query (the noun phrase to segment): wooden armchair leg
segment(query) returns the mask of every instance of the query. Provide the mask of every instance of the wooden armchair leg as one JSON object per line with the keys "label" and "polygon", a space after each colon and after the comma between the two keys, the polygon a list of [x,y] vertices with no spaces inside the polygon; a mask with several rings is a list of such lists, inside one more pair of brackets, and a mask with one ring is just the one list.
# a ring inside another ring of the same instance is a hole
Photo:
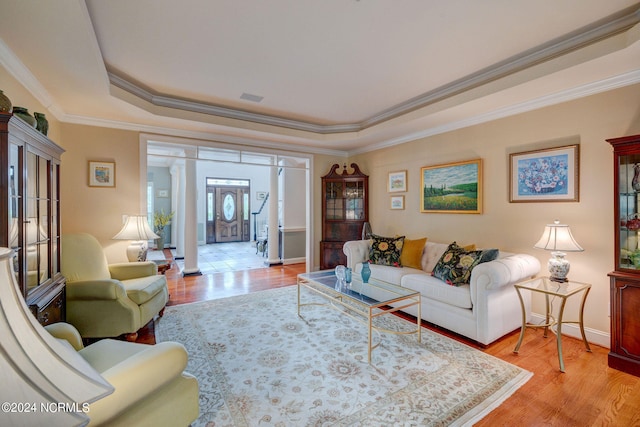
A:
{"label": "wooden armchair leg", "polygon": [[124,335],[125,339],[130,342],[134,342],[136,341],[138,337],[138,333],[136,332],[134,333],[128,333]]}

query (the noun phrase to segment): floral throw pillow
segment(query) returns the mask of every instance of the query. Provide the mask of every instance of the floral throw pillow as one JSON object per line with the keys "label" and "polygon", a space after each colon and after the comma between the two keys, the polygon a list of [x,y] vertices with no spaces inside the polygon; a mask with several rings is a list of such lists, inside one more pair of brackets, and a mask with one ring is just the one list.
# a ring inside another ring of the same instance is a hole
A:
{"label": "floral throw pillow", "polygon": [[401,267],[400,259],[404,242],[405,236],[391,238],[375,235],[371,235],[371,248],[369,252],[369,260],[374,264]]}
{"label": "floral throw pillow", "polygon": [[432,271],[432,275],[450,285],[455,286],[459,286],[470,283],[470,279],[472,270],[475,266],[481,263],[491,261],[497,258],[499,253],[498,249],[478,250],[468,251],[453,242],[449,246],[440,259]]}

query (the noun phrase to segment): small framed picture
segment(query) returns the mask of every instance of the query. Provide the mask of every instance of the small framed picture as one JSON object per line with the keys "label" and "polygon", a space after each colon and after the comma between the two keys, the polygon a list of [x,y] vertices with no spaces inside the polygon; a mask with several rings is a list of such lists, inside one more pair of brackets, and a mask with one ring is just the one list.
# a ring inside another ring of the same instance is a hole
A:
{"label": "small framed picture", "polygon": [[115,187],[115,162],[105,162],[89,161],[89,187]]}
{"label": "small framed picture", "polygon": [[510,180],[509,199],[510,203],[523,202],[579,202],[579,144],[567,146],[510,154]]}
{"label": "small framed picture", "polygon": [[403,210],[404,208],[404,196],[391,196],[391,204],[390,206],[392,210]]}
{"label": "small framed picture", "polygon": [[266,199],[267,192],[262,191],[258,191],[257,193],[256,191],[256,199],[261,201]]}
{"label": "small framed picture", "polygon": [[388,178],[388,192],[407,192],[407,170],[400,171],[390,172]]}

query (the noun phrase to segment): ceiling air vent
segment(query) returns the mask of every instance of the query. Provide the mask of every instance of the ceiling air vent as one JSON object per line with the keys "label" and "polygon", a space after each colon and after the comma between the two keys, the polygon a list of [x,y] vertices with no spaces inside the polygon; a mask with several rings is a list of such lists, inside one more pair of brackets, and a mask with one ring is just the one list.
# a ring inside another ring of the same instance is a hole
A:
{"label": "ceiling air vent", "polygon": [[260,103],[263,99],[265,97],[246,93],[242,93],[241,97],[240,95],[240,99],[241,99],[253,102]]}

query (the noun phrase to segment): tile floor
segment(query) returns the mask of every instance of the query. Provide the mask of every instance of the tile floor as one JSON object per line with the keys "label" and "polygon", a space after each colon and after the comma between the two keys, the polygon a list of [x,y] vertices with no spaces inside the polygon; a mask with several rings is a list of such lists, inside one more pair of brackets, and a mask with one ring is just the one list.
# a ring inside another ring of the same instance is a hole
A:
{"label": "tile floor", "polygon": [[[230,243],[218,243],[198,246],[198,267],[203,274],[211,273],[228,272],[267,267],[264,263],[268,260],[260,253],[256,254],[256,242],[232,242]],[[148,260],[164,259],[164,255],[159,251],[153,250],[148,253]],[[184,266],[184,260],[176,260],[177,265],[181,270]],[[175,249],[171,251],[175,255]]]}

